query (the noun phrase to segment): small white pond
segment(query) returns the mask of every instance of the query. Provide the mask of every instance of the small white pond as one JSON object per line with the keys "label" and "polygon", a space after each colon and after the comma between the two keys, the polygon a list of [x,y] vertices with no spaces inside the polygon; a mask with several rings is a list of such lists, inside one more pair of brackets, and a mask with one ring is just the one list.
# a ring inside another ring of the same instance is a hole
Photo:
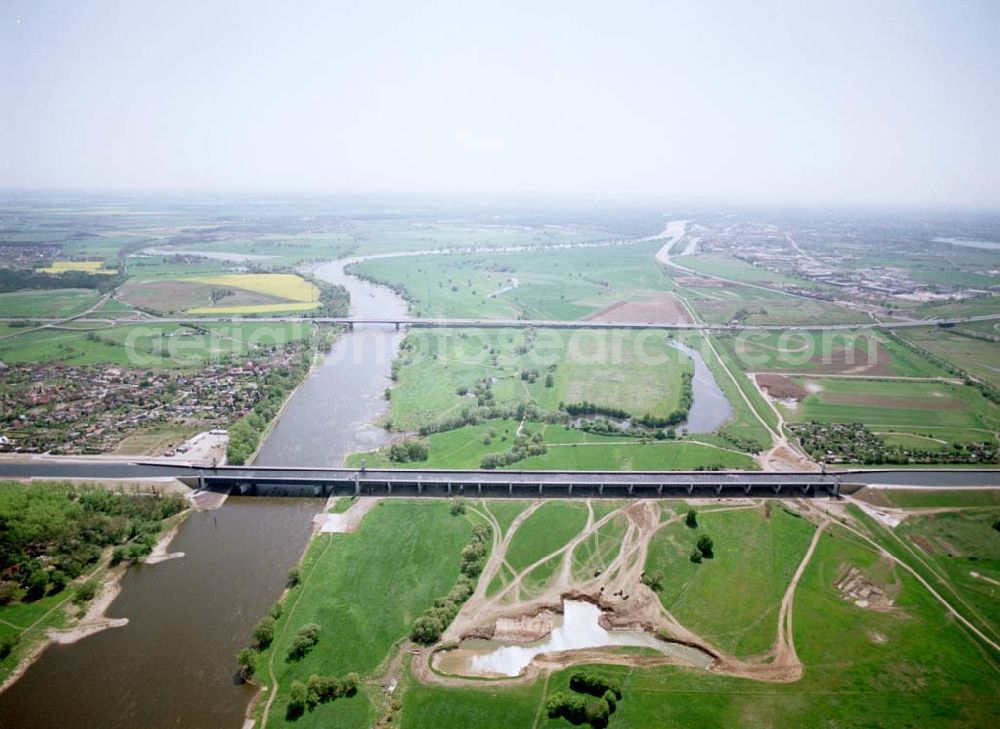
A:
{"label": "small white pond", "polygon": [[712,661],[711,657],[694,648],[660,640],[642,631],[630,630],[606,630],[597,622],[601,612],[598,607],[586,602],[565,600],[562,619],[556,618],[557,625],[545,639],[525,644],[510,644],[489,640],[465,640],[455,649],[439,653],[435,658],[435,667],[442,672],[455,675],[501,676],[512,677],[520,675],[536,656],[552,652],[612,646],[627,646],[651,648],[690,664],[705,668]]}

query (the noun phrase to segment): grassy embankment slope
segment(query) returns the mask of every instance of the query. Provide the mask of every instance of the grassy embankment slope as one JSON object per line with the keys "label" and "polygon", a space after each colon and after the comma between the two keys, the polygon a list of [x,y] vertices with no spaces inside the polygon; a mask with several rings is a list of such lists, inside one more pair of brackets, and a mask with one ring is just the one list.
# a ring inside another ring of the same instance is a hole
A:
{"label": "grassy embankment slope", "polygon": [[[291,681],[306,681],[311,674],[340,676],[357,671],[364,679],[383,671],[398,642],[407,637],[412,621],[452,588],[459,575],[459,555],[471,534],[475,515],[450,516],[448,504],[441,501],[388,501],[380,503],[364,519],[357,533],[317,535],[312,541],[301,566],[301,585],[292,588],[284,599],[284,608],[276,627],[274,644],[259,656],[257,674],[268,686],[271,666],[278,683],[278,693],[269,717],[268,726],[370,726],[379,714],[383,694],[379,686],[367,685],[355,696],[320,705],[292,723],[284,715]],[[288,660],[287,652],[299,627],[310,622],[320,626],[319,643],[300,660]],[[262,711],[267,694],[259,707]]]}

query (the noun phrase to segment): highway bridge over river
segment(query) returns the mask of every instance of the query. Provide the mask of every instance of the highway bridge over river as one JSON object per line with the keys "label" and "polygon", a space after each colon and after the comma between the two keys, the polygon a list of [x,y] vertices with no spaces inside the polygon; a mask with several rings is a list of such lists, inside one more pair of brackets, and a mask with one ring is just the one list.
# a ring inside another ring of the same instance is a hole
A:
{"label": "highway bridge over river", "polygon": [[0,478],[91,479],[133,480],[155,478],[178,478],[193,488],[249,495],[329,496],[340,495],[448,497],[462,495],[472,497],[565,498],[600,497],[620,498],[697,497],[801,497],[834,496],[870,484],[928,487],[979,487],[1000,488],[1000,470],[905,470],[851,471],[825,473],[728,471],[724,472],[634,472],[468,471],[263,467],[217,467],[61,457],[57,458],[0,460]]}

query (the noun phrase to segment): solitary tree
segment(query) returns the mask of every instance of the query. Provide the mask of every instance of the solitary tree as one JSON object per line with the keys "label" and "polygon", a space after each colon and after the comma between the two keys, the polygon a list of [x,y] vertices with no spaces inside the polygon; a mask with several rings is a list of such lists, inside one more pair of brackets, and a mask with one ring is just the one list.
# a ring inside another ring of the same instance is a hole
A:
{"label": "solitary tree", "polygon": [[263,649],[270,645],[274,637],[275,621],[273,617],[267,615],[258,623],[253,632],[253,637],[258,646]]}
{"label": "solitary tree", "polygon": [[287,716],[290,718],[295,718],[299,716],[303,713],[306,706],[308,692],[305,684],[299,680],[295,680],[291,683],[287,707]]}
{"label": "solitary tree", "polygon": [[711,558],[713,555],[713,541],[707,534],[703,534],[699,538],[696,545],[698,550],[699,550],[704,558]]}
{"label": "solitary tree", "polygon": [[690,528],[697,528],[697,514],[696,510],[692,508],[687,513],[685,520],[685,524]]}
{"label": "solitary tree", "polygon": [[697,564],[702,561],[702,556],[701,552],[697,549],[693,549],[690,555],[690,561]]}
{"label": "solitary tree", "polygon": [[255,671],[256,655],[256,651],[250,648],[245,648],[238,654],[237,658],[240,668],[239,677],[244,681],[248,681],[253,675]]}

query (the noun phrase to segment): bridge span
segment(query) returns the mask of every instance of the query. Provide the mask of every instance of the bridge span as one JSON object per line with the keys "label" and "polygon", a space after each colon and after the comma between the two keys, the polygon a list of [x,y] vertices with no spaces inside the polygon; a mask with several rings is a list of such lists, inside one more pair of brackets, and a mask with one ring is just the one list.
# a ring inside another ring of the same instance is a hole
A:
{"label": "bridge span", "polygon": [[228,490],[242,494],[283,492],[324,496],[382,496],[564,498],[606,497],[611,498],[706,497],[798,497],[835,496],[840,493],[842,478],[839,474],[728,472],[582,472],[389,470],[252,468],[204,469],[181,479],[193,487],[208,490]]}
{"label": "bridge span", "polygon": [[300,496],[359,495],[444,497],[462,495],[473,497],[566,498],[604,497],[621,498],[689,497],[812,497],[848,493],[864,485],[928,488],[1000,488],[1000,469],[872,469],[819,473],[742,471],[646,472],[588,472],[366,469],[196,465],[165,462],[64,456],[43,456],[28,458],[0,458],[0,478],[56,480],[60,479],[128,481],[170,478],[179,479],[191,487],[242,494],[262,494]]}

